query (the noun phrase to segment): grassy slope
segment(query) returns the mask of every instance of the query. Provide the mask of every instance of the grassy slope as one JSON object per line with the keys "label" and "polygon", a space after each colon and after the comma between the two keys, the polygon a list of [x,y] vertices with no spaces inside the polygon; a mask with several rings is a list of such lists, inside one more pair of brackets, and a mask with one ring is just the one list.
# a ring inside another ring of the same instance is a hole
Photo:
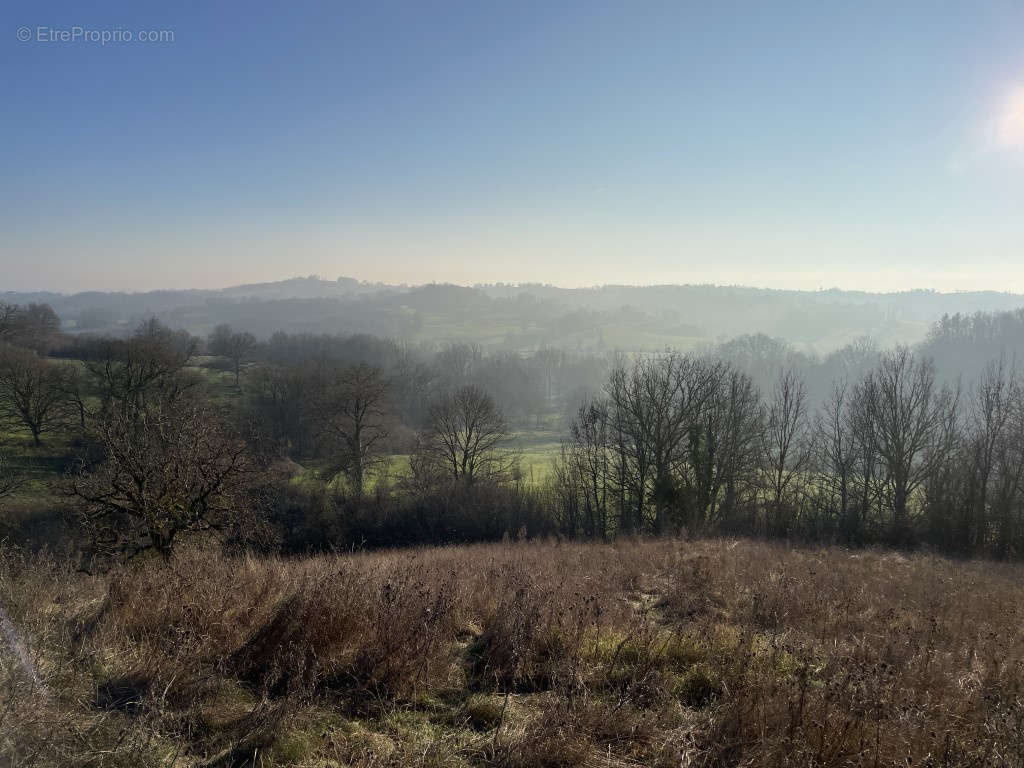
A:
{"label": "grassy slope", "polygon": [[83,765],[435,766],[924,765],[1020,765],[1024,757],[1024,640],[1018,629],[1024,610],[1024,567],[875,552],[792,549],[743,541],[657,542],[618,545],[554,544],[486,545],[294,560],[226,558],[210,552],[183,553],[169,566],[145,563],[101,578],[75,575],[57,562],[0,556],[0,598],[24,640],[40,685],[5,648],[0,659],[0,760],[6,764]]}

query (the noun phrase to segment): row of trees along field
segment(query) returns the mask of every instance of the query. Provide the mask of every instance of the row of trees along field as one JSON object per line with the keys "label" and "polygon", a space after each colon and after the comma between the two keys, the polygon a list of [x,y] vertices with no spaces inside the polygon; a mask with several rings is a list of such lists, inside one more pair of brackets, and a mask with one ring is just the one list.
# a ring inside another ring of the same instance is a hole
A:
{"label": "row of trees along field", "polygon": [[[182,536],[215,536],[234,546],[298,550],[491,539],[520,534],[609,539],[619,535],[731,533],[852,544],[928,545],[949,552],[1014,557],[1024,552],[1024,388],[1012,360],[1012,345],[989,345],[990,357],[959,379],[939,374],[931,356],[904,347],[882,352],[863,342],[822,361],[788,352],[774,357],[768,382],[734,358],[737,349],[769,351],[779,345],[755,340],[694,354],[597,357],[545,350],[527,355],[489,354],[474,346],[416,347],[370,337],[275,336],[266,342],[222,326],[204,341],[149,320],[127,338],[64,336],[48,307],[5,307],[0,315],[0,404],[9,445],[0,447],[0,495],[11,505],[31,494],[64,511],[90,563],[99,563],[153,550],[167,557]],[[958,346],[972,333],[1024,338],[1024,315],[1009,312],[1006,319],[946,319],[935,327],[924,350],[941,351],[946,335]],[[524,478],[512,432],[541,425],[565,434],[544,478]],[[825,390],[819,382],[823,370],[839,370]],[[20,433],[30,446],[10,455]]]}
{"label": "row of trees along field", "polygon": [[989,363],[978,381],[966,391],[937,383],[933,363],[903,347],[881,355],[877,365],[859,380],[836,382],[830,395],[819,407],[810,406],[805,386],[797,371],[784,370],[764,397],[747,376],[718,361],[670,353],[613,370],[603,396],[581,407],[562,450],[555,487],[563,528],[568,532],[605,538],[623,531],[648,532],[726,530],[731,532],[860,544],[883,541],[903,546],[924,542],[947,551],[1007,555],[1023,551],[1024,398],[1019,377],[1004,359]]}

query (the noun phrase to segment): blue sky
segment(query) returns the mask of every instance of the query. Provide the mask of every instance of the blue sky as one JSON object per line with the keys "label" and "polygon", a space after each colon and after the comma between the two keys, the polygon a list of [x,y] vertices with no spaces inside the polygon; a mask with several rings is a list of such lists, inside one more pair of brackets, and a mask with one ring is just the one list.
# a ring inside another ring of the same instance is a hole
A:
{"label": "blue sky", "polygon": [[[211,287],[311,273],[395,282],[541,281],[562,284],[708,282],[803,288],[1024,289],[1024,2],[863,2],[581,2],[163,3],[28,3],[4,4],[0,79],[0,290],[62,290]],[[91,34],[169,30],[174,41],[132,42],[46,39],[77,26]]]}

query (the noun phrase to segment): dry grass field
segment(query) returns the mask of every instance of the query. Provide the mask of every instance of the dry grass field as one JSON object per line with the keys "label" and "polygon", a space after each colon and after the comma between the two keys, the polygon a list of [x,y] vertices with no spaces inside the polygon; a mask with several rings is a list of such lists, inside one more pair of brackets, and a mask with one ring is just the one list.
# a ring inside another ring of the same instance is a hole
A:
{"label": "dry grass field", "polygon": [[57,557],[27,557],[8,550],[0,558],[0,599],[7,614],[0,650],[0,764],[7,766],[595,766],[1019,766],[1024,764],[1024,567],[871,551],[790,548],[746,541],[709,540],[597,544],[513,543],[292,559],[229,557],[207,550],[182,551],[168,564],[143,562],[100,577],[76,574]]}

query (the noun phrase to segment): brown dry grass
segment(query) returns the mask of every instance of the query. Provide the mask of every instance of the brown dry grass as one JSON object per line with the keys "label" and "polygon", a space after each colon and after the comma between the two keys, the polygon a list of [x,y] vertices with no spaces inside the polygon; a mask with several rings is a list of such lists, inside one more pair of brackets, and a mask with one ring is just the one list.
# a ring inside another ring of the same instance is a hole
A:
{"label": "brown dry grass", "polygon": [[699,541],[658,541],[609,545],[540,543],[472,546],[301,559],[230,558],[208,551],[181,552],[170,565],[142,563],[99,578],[73,574],[55,557],[0,556],[0,598],[37,671],[35,682],[6,645],[0,653],[0,758],[9,765],[596,766],[850,766],[854,765],[1017,766],[1024,764],[1024,567],[839,549],[796,549],[744,541]]}

